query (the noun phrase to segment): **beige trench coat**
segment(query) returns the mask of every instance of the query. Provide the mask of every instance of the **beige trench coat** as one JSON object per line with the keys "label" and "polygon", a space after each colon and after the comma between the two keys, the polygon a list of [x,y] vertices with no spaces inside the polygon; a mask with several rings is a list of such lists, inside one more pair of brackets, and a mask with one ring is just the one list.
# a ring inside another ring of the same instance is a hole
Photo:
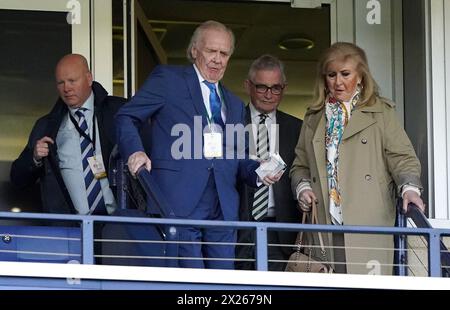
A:
{"label": "beige trench coat", "polygon": [[[341,191],[344,225],[394,226],[395,218],[395,200],[403,185],[412,184],[421,188],[420,177],[420,165],[410,141],[395,114],[394,104],[379,97],[373,105],[355,108],[344,132],[340,147],[338,179]],[[319,201],[318,207],[319,223],[331,224],[328,208],[329,203],[327,182],[325,140],[325,130],[326,124],[324,109],[317,111],[307,110],[296,151],[296,156],[290,172],[294,194],[300,181],[308,179]],[[368,235],[345,234],[347,273],[370,274],[391,274],[393,258],[393,237],[389,235]],[[326,235],[327,245],[331,239]],[[377,248],[381,250],[371,250]]]}

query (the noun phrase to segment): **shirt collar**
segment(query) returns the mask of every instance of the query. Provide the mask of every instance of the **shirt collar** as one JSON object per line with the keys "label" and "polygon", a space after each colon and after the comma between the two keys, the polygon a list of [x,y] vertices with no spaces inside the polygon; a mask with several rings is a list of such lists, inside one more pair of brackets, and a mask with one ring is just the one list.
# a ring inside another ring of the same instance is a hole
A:
{"label": "shirt collar", "polygon": [[92,112],[94,108],[94,95],[92,90],[90,95],[80,108],[69,108],[71,114],[74,115],[77,110],[81,108],[90,112]]}
{"label": "shirt collar", "polygon": [[[258,111],[252,103],[250,102],[249,106],[251,115],[252,122],[254,123],[258,123],[260,118],[259,115],[263,112]],[[269,113],[266,113],[269,119],[273,122],[273,121],[275,118],[276,110],[273,111]]]}
{"label": "shirt collar", "polygon": [[[202,85],[202,84],[206,86],[206,84],[202,83],[207,80],[204,78],[203,77],[198,69],[194,63],[193,66],[197,75],[197,76],[199,80],[200,85]],[[214,85],[216,86],[216,90],[217,88],[218,82],[214,83]]]}

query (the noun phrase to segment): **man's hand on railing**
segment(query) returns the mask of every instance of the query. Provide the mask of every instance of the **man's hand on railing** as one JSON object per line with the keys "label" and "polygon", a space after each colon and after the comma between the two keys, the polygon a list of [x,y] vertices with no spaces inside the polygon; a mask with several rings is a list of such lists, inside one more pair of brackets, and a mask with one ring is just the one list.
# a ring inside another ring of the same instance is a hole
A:
{"label": "man's hand on railing", "polygon": [[402,208],[403,213],[406,213],[408,210],[408,204],[411,203],[417,206],[422,212],[423,213],[425,213],[425,205],[421,198],[415,191],[407,190],[403,195],[403,203]]}
{"label": "man's hand on railing", "polygon": [[146,170],[150,171],[151,169],[151,161],[145,153],[146,152],[138,151],[129,156],[128,161],[128,168],[132,176],[135,177],[137,172],[140,167],[144,166]]}

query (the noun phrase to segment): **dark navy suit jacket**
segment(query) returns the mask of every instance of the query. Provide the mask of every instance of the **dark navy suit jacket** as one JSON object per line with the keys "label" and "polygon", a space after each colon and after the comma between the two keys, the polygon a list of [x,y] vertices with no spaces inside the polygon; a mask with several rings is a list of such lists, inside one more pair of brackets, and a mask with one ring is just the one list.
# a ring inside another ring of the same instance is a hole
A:
{"label": "dark navy suit jacket", "polygon": [[[58,162],[57,144],[50,145],[50,151],[49,156],[44,159],[44,165],[38,168],[33,162],[33,152],[36,141],[45,136],[49,136],[55,141],[61,122],[68,112],[67,105],[59,98],[50,113],[39,119],[35,124],[30,135],[28,143],[18,158],[12,163],[10,175],[11,181],[17,188],[21,189],[33,185],[39,178],[40,182],[42,203],[44,212],[53,213],[76,213],[75,209],[63,180]],[[104,88],[98,83],[94,81],[92,87],[94,94],[94,104],[98,125],[101,146],[105,167],[108,167],[109,161],[109,157],[115,143],[114,126],[114,115],[125,101],[125,99],[119,97],[109,96]]]}
{"label": "dark navy suit jacket", "polygon": [[[116,116],[119,149],[122,156],[125,160],[135,152],[144,150],[138,131],[144,122],[151,117],[151,142],[149,154],[152,164],[152,173],[167,201],[171,206],[177,217],[190,218],[204,191],[212,170],[213,173],[223,215],[225,220],[238,220],[239,196],[236,186],[238,179],[243,179],[248,185],[256,186],[256,174],[254,170],[258,167],[258,163],[247,158],[241,159],[236,158],[237,146],[236,139],[229,139],[230,135],[224,134],[224,152],[233,155],[223,159],[207,159],[203,156],[202,147],[202,130],[207,124],[207,112],[204,104],[198,77],[193,66],[171,66],[163,65],[155,68],[142,87],[131,100],[120,109]],[[226,109],[226,124],[245,124],[245,108],[241,100],[221,86],[221,92]],[[179,158],[179,150],[184,152],[185,156]],[[181,147],[180,141],[186,142]],[[193,126],[196,121],[198,126]]]}

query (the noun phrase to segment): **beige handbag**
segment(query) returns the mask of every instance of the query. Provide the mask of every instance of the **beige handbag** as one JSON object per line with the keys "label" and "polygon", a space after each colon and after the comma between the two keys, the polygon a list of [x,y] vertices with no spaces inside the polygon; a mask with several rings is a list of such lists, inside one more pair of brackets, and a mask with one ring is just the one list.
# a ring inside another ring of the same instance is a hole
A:
{"label": "beige handbag", "polygon": [[[313,235],[316,232],[306,232],[300,231],[297,236],[295,252],[290,255],[285,271],[290,272],[304,272],[327,273],[332,273],[333,271],[332,267],[326,263],[327,259],[326,251],[324,246],[321,232],[317,232],[320,244],[321,260],[312,256],[313,250],[312,246],[313,244]],[[315,202],[312,202],[311,212],[303,212],[302,224],[307,224],[308,222],[312,224],[318,224],[317,211],[317,207]],[[307,242],[307,235],[311,236]],[[311,217],[309,221],[306,219],[310,216]]]}

